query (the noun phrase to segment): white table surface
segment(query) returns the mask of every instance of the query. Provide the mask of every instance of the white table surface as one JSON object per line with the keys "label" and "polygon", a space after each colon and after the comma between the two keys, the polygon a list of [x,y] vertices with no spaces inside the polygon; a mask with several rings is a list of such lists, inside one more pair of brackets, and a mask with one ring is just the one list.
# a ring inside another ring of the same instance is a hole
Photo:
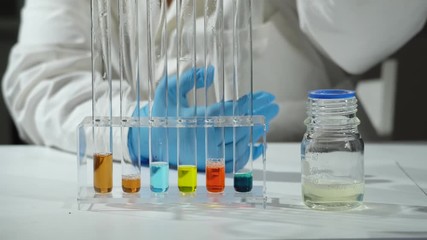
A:
{"label": "white table surface", "polygon": [[[77,190],[77,167],[75,155],[37,146],[0,146],[0,239],[129,239],[134,236],[143,239],[254,239],[371,238],[375,239],[396,238],[427,238],[427,143],[407,144],[366,144],[365,150],[366,193],[364,206],[355,210],[336,212],[323,212],[309,209],[302,204],[300,190],[300,165],[299,144],[276,144],[268,145],[267,181],[267,191],[272,203],[265,210],[257,208],[239,209],[198,210],[197,212],[184,210],[176,211],[137,210],[131,211],[85,211],[77,210],[76,194]],[[259,168],[261,164],[256,162],[255,167]]]}

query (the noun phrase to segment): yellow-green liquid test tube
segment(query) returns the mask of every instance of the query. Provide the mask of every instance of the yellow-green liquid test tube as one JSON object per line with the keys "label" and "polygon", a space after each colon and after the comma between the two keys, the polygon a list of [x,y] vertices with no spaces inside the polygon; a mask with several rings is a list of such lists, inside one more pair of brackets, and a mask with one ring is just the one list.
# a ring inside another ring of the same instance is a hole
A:
{"label": "yellow-green liquid test tube", "polygon": [[197,170],[196,166],[192,165],[180,165],[178,168],[178,187],[180,191],[180,192],[187,193],[191,193],[196,191],[197,185]]}

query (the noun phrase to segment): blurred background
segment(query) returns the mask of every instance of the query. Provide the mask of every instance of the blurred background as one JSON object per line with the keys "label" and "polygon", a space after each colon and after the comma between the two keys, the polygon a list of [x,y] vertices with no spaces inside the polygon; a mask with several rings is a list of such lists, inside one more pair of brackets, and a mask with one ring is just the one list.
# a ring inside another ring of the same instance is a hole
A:
{"label": "blurred background", "polygon": [[[6,68],[10,51],[12,46],[16,42],[18,33],[20,19],[19,18],[19,14],[24,0],[7,0],[9,1],[4,1],[0,10],[0,78],[1,80]],[[22,143],[18,136],[16,129],[14,125],[7,109],[5,105],[2,93],[0,93],[0,123],[1,129],[0,140],[0,144],[17,144]]]}
{"label": "blurred background", "polygon": [[[402,48],[388,59],[379,64],[363,75],[352,77],[359,82],[356,89],[359,101],[364,105],[366,114],[372,124],[377,136],[376,141],[427,141],[427,26],[422,31]],[[17,39],[20,19],[20,10],[23,4],[23,0],[9,0],[3,2],[0,12],[0,77],[2,78],[7,65],[9,53]],[[0,144],[22,144],[12,120],[4,103],[3,96],[0,96],[0,123],[1,127]]]}

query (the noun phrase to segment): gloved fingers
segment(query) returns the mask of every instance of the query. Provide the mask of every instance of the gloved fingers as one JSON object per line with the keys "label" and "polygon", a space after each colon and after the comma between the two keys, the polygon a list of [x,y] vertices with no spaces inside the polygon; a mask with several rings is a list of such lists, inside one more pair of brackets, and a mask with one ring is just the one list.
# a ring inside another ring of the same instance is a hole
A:
{"label": "gloved fingers", "polygon": [[[180,116],[183,117],[205,117],[206,112],[206,108],[203,106],[192,107],[188,107],[188,103],[186,106],[187,107],[182,107],[180,112]],[[185,102],[187,103],[186,99]]]}
{"label": "gloved fingers", "polygon": [[[236,143],[236,154],[235,169],[236,171],[242,168],[247,164],[250,154],[250,150],[251,150],[249,141],[250,137],[249,135],[246,135]],[[228,162],[228,169],[232,171],[233,167],[232,163],[233,161],[233,142],[225,144],[225,153],[226,165]],[[252,159],[255,160],[259,158],[262,154],[264,149],[264,145],[256,145],[255,142],[252,148]],[[258,139],[260,135],[263,135],[263,131],[261,127],[257,129],[254,129],[254,133],[253,137]]]}
{"label": "gloved fingers", "polygon": [[138,138],[138,128],[129,128],[128,133],[128,146],[130,158],[132,159],[132,162],[136,161],[138,158],[138,148],[137,150],[138,144],[137,146],[138,141],[137,136]]}
{"label": "gloved fingers", "polygon": [[[194,84],[196,84],[196,88],[209,87],[210,87],[213,82],[214,76],[214,68],[213,66],[209,66],[205,72],[205,68],[199,68],[195,69],[193,68],[186,71],[181,75],[179,84],[180,90],[180,95],[179,97],[181,102],[183,106],[187,107],[188,103],[186,97],[187,93],[193,89],[194,88]],[[175,82],[175,86],[171,86],[176,92],[176,80]],[[196,77],[195,81],[194,77]]]}
{"label": "gloved fingers", "polygon": [[[264,127],[262,126],[254,126],[252,132],[252,137],[253,143],[256,143],[257,142],[263,137],[264,133]],[[267,123],[266,127],[266,131],[267,133],[269,129],[269,125]]]}
{"label": "gloved fingers", "polygon": [[163,127],[152,127],[151,130],[151,146],[152,150],[151,152],[151,156],[154,161],[164,160],[167,158],[168,154],[167,155],[168,146],[170,145],[168,140],[168,129]]}
{"label": "gloved fingers", "polygon": [[[212,84],[214,80],[215,70],[215,68],[211,65],[206,68],[203,69],[204,70],[203,73],[205,74],[204,78],[204,82],[200,85],[197,86],[197,88],[199,88],[204,87],[209,88]],[[206,69],[206,72],[205,70]]]}
{"label": "gloved fingers", "polygon": [[255,160],[256,160],[263,154],[264,150],[264,145],[257,145],[259,146],[255,146],[253,147],[253,151],[252,155],[253,153],[252,159]]}
{"label": "gloved fingers", "polygon": [[228,116],[233,116],[233,115],[237,116],[241,115],[239,116],[247,115],[247,114],[249,110],[249,105],[250,101],[249,95],[244,95],[237,100],[237,104],[236,104],[231,100],[226,101],[225,104],[225,115]]}
{"label": "gloved fingers", "polygon": [[[249,135],[237,142],[236,147],[236,154],[237,158],[236,165],[237,169],[235,170],[238,170],[245,166],[248,161],[251,146],[248,144],[250,144],[249,139]],[[260,146],[254,146],[252,147],[253,151],[253,159],[259,158],[261,149],[258,147],[263,145],[258,145]]]}
{"label": "gloved fingers", "polygon": [[166,91],[168,90],[167,87],[168,86],[174,85],[176,88],[176,75],[172,75],[174,76],[164,76],[159,82],[156,88],[155,93],[155,100],[162,100],[162,97],[160,96],[165,96]]}
{"label": "gloved fingers", "polygon": [[[241,116],[246,115],[250,115],[250,99],[251,101],[249,93],[239,98],[237,102],[237,106],[234,106],[231,104],[231,108],[227,109],[227,115],[239,115]],[[275,98],[274,95],[271,94],[267,92],[257,91],[259,92],[255,92],[252,96],[253,105],[253,109],[260,108],[273,102]],[[233,111],[233,107],[234,107],[234,114]]]}
{"label": "gloved fingers", "polygon": [[133,162],[137,161],[139,157],[138,156],[139,153],[141,164],[146,165],[148,165],[149,160],[148,147],[148,129],[145,127],[130,127],[128,133],[128,144],[129,154],[132,161]]}
{"label": "gloved fingers", "polygon": [[167,129],[167,137],[168,135],[167,144],[167,154],[168,152],[167,159],[168,161],[170,166],[174,168],[178,167],[177,166],[177,144],[178,146],[177,139],[177,129],[175,128],[171,128]]}
{"label": "gloved fingers", "polygon": [[[244,138],[248,138],[249,140],[250,131],[250,127],[229,127],[221,128],[217,127],[219,128],[215,128],[218,147],[223,141],[225,145],[230,144],[234,142],[239,142],[243,140]],[[258,132],[255,139],[255,134],[253,140],[258,139],[262,136],[263,132],[264,131],[258,130]],[[222,133],[221,131],[223,131],[223,135]]]}
{"label": "gloved fingers", "polygon": [[136,105],[134,110],[132,114],[132,117],[136,118],[141,117],[148,116],[148,104],[147,104],[143,106],[139,109],[138,110],[138,105]]}
{"label": "gloved fingers", "polygon": [[262,91],[258,91],[253,94],[253,108],[255,109],[260,108],[271,103],[275,100],[275,96],[270,93]]}
{"label": "gloved fingers", "polygon": [[[234,163],[232,159],[226,161],[226,172],[229,173],[233,172],[233,164],[234,166],[234,171],[236,172],[241,169],[250,161],[249,156],[250,158],[250,148],[249,146],[244,149],[244,150],[238,158],[237,156],[237,161]],[[263,144],[258,146],[254,146],[252,152],[253,156],[252,157],[253,160],[257,160],[262,154],[264,150]]]}
{"label": "gloved fingers", "polygon": [[218,102],[211,105],[206,108],[206,112],[207,116],[224,116],[227,109],[231,109],[232,111],[232,102],[230,101],[227,101],[223,102]]}
{"label": "gloved fingers", "polygon": [[[225,115],[229,116],[233,115],[233,101],[227,101],[223,103],[217,103],[212,105],[208,107],[207,111],[209,116],[221,116],[224,112],[223,105],[225,109]],[[217,137],[217,144],[220,145],[223,141],[227,144],[233,141],[233,127],[227,127],[223,128],[217,127],[219,128],[215,128],[215,134]],[[236,127],[235,134],[235,138],[237,142],[245,136],[245,135],[249,133],[249,130],[242,127]],[[237,101],[237,105],[243,108],[249,106],[249,96],[245,95]],[[223,136],[222,131],[225,131]]]}
{"label": "gloved fingers", "polygon": [[[193,89],[195,83],[196,82],[196,88],[200,88],[206,85],[208,88],[213,83],[214,75],[214,66],[207,66],[206,72],[204,68],[192,68],[187,70],[180,75],[179,83],[180,99],[179,99],[182,106],[188,106],[186,99],[186,95],[189,91]],[[159,101],[163,101],[166,91],[168,91],[168,97],[169,101],[176,102],[177,100],[177,75],[170,76],[166,76],[161,79],[156,89],[155,100]],[[195,82],[194,77],[197,77]]]}
{"label": "gloved fingers", "polygon": [[[234,133],[232,127],[228,127],[224,129],[224,138],[225,144],[228,144],[233,142],[233,135],[235,132],[235,141],[237,142],[250,135],[250,127],[236,127]],[[254,143],[258,141],[264,134],[264,127],[262,126],[256,126],[252,127],[252,138]],[[269,125],[267,123],[266,127],[266,131],[270,130],[269,129]],[[218,144],[222,143],[218,140]],[[218,129],[218,134],[220,133]]]}
{"label": "gloved fingers", "polygon": [[[249,136],[250,132],[250,127],[226,127],[224,133],[224,140],[226,144],[232,143],[234,139],[236,142],[240,141],[247,136]],[[233,136],[234,134],[234,138]]]}
{"label": "gloved fingers", "polygon": [[[201,117],[205,117],[206,111],[206,107],[202,106],[197,106],[196,111],[196,116]],[[190,116],[194,115],[194,108],[188,108],[188,113],[189,111],[191,115]]]}
{"label": "gloved fingers", "polygon": [[[243,167],[247,161],[249,154],[245,152],[247,152],[249,148],[249,136],[247,135],[239,141],[236,142],[235,149],[235,154],[236,158],[235,163],[237,170],[239,166]],[[234,156],[233,149],[233,142],[232,142],[225,145],[225,151],[226,169],[227,171],[227,169],[232,171],[233,167],[233,160]]]}
{"label": "gloved fingers", "polygon": [[[254,115],[265,114],[266,116],[266,122],[269,122],[273,117],[277,115],[278,111],[278,107],[272,106],[270,105],[277,105],[270,103],[275,100],[273,95],[266,92],[256,92],[253,96],[254,102],[254,106],[257,107],[254,111]],[[245,95],[238,100],[238,108],[241,113],[245,112],[246,116],[249,112],[249,95]],[[250,134],[250,128],[246,127],[236,127],[234,139],[237,141],[239,141],[246,136]],[[230,127],[225,129],[225,142],[229,143],[233,141],[233,128]],[[232,102],[226,102],[227,106],[228,106],[226,111],[227,115],[233,115],[232,110]],[[257,141],[261,135],[258,134],[253,137],[254,141]]]}
{"label": "gloved fingers", "polygon": [[[223,102],[218,102],[211,105],[206,108],[207,107],[197,107],[197,115],[200,116],[205,116],[204,114],[206,113],[206,116],[216,116],[232,115],[233,102],[231,101],[227,101]],[[230,114],[226,114],[226,112],[228,113]]]}
{"label": "gloved fingers", "polygon": [[235,173],[236,172],[244,167],[247,163],[249,159],[250,152],[250,148],[249,147],[238,157],[237,158],[237,159],[234,163],[232,160],[226,161],[226,172],[228,173],[232,173],[234,168]]}
{"label": "gloved fingers", "polygon": [[[208,131],[211,129],[200,128],[196,128],[197,134],[197,168],[199,172],[204,172],[205,170],[206,159],[207,155],[206,156],[206,151],[205,146],[206,148],[205,141],[206,143],[205,134],[206,129]],[[212,147],[212,144],[209,144],[209,141],[208,143],[208,148]],[[183,144],[189,144],[184,142]]]}
{"label": "gloved fingers", "polygon": [[208,134],[207,137],[209,143],[218,147],[220,147],[224,141],[225,144],[225,128],[223,127],[209,127],[207,131]]}
{"label": "gloved fingers", "polygon": [[255,108],[253,114],[256,115],[263,115],[267,124],[275,117],[276,117],[279,111],[279,106],[275,103],[271,103],[269,104],[259,108]]}
{"label": "gloved fingers", "polygon": [[229,159],[225,161],[226,174],[227,173],[233,173],[234,164],[232,160],[233,159]]}
{"label": "gloved fingers", "polygon": [[[230,116],[240,116],[249,115],[250,113],[250,95],[248,94],[239,98],[236,105],[233,104],[233,101],[226,101],[225,104],[225,115]],[[253,101],[253,108],[254,110],[270,104],[274,101],[275,97],[271,94],[267,92],[259,91],[254,93],[252,97]]]}
{"label": "gloved fingers", "polygon": [[[235,134],[235,140],[236,142],[241,141],[241,139],[249,135],[250,131],[250,127],[236,127],[234,132],[232,127],[211,127],[209,128],[208,129],[208,137],[207,135],[208,141],[209,141],[219,147],[220,147],[223,142],[225,143],[223,144],[229,144],[233,142],[233,134]],[[256,139],[258,139],[263,134],[258,134]]]}
{"label": "gloved fingers", "polygon": [[145,117],[148,116],[148,109],[149,107],[147,103],[146,105],[145,105],[141,108],[140,115],[141,117]]}

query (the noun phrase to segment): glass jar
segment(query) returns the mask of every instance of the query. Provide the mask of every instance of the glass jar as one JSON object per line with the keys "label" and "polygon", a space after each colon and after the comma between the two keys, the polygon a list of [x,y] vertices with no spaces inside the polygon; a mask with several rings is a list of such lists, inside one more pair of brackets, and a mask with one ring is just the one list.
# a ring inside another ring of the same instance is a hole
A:
{"label": "glass jar", "polygon": [[317,90],[309,92],[308,96],[307,111],[308,116],[304,123],[307,127],[307,131],[304,135],[301,146],[302,192],[304,203],[310,208],[322,210],[341,210],[354,208],[361,205],[364,197],[364,143],[358,130],[358,126],[361,121],[356,117],[357,107],[357,101],[354,91],[342,90]]}

